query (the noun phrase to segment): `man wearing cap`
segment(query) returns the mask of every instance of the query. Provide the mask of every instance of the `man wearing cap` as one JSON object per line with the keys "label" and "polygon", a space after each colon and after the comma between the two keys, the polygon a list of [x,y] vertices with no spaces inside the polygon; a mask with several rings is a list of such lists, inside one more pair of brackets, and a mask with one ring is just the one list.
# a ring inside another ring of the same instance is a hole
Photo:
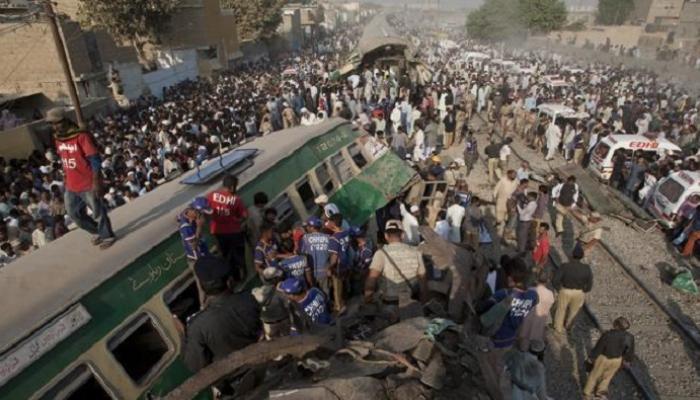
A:
{"label": "man wearing cap", "polygon": [[[257,341],[260,328],[260,319],[259,308],[250,292],[234,293],[232,289],[233,281],[229,264],[217,257],[207,256],[197,260],[194,267],[196,276],[207,296],[208,300],[203,310],[189,318],[182,339],[182,353],[185,364],[191,371],[195,372],[227,356],[232,352],[243,348]],[[230,389],[227,385],[222,385],[218,388],[227,395]]]}
{"label": "man wearing cap", "polygon": [[328,303],[326,295],[319,289],[314,287],[307,289],[299,279],[291,277],[281,282],[278,286],[278,290],[284,293],[291,301],[291,334],[298,334],[307,332],[320,325],[326,325],[330,324],[332,319],[328,307]]}
{"label": "man wearing cap", "polygon": [[[194,265],[198,259],[210,255],[208,246],[203,237],[204,234],[205,214],[211,214],[211,209],[206,198],[198,197],[176,218],[179,225],[179,231],[189,267],[194,271]],[[200,307],[204,307],[205,295],[195,275],[199,295]]]}
{"label": "man wearing cap", "polygon": [[246,275],[245,258],[245,244],[246,240],[242,225],[248,215],[248,211],[242,200],[237,194],[238,179],[232,175],[225,175],[222,187],[208,194],[207,198],[213,212],[210,218],[210,232],[216,239],[223,259],[229,262],[232,268],[235,280],[243,281]]}
{"label": "man wearing cap", "polygon": [[592,270],[588,264],[581,262],[584,257],[584,250],[579,242],[575,247],[572,254],[572,261],[562,264],[558,270],[552,282],[553,286],[558,289],[558,298],[554,320],[554,328],[557,333],[564,334],[564,329],[570,330],[577,314],[583,305],[585,300],[585,294],[591,291],[593,282]]}
{"label": "man wearing cap", "polygon": [[345,309],[345,305],[344,296],[347,285],[346,284],[352,265],[352,257],[350,251],[350,229],[342,229],[342,216],[340,213],[331,215],[325,227],[331,232],[328,249],[329,253],[329,273],[331,277],[333,289],[333,302],[334,310],[340,315]]}
{"label": "man wearing cap", "polygon": [[312,271],[315,283],[326,295],[330,295],[330,286],[328,272],[328,262],[330,257],[329,248],[330,236],[320,231],[324,225],[319,217],[311,217],[307,220],[306,227],[307,233],[302,237],[300,247],[300,254],[308,256],[312,267]]}
{"label": "man wearing cap", "polygon": [[[107,212],[107,208],[103,202],[101,167],[102,162],[95,144],[91,135],[66,118],[64,108],[59,107],[48,110],[45,120],[52,125],[57,153],[63,165],[65,185],[65,204],[68,215],[80,228],[92,234],[92,243],[102,248],[106,248],[112,245],[116,239]],[[92,218],[87,213],[87,207],[92,211]]]}
{"label": "man wearing cap", "polygon": [[413,285],[418,284],[418,293],[422,302],[427,295],[427,288],[426,271],[421,253],[416,249],[403,243],[404,228],[399,220],[390,220],[386,223],[384,236],[387,244],[375,253],[369,268],[369,274],[365,283],[364,296],[366,302],[374,302],[378,282],[380,294],[379,298],[383,311],[387,316],[390,322],[396,322],[402,318],[420,315],[419,306],[412,297]]}

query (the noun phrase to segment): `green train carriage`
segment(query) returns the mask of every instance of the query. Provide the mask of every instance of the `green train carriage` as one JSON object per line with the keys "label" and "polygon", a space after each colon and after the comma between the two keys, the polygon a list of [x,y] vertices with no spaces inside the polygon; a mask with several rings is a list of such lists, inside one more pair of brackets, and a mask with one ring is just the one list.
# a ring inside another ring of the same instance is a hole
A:
{"label": "green train carriage", "polygon": [[[263,190],[272,200],[270,204],[278,210],[281,223],[290,225],[316,212],[315,197],[323,193],[344,210],[348,219],[356,224],[367,221],[374,211],[404,189],[416,178],[414,171],[389,151],[374,156],[365,150],[366,135],[343,119],[331,119],[312,127],[300,127],[278,132],[262,137],[205,164],[200,173],[190,172],[181,181],[172,181],[112,212],[111,217],[120,239],[110,249],[100,250],[90,245],[86,232],[75,231],[37,251],[27,255],[0,270],[0,298],[5,312],[0,322],[0,398],[9,400],[40,399],[133,399],[164,395],[192,375],[178,356],[181,344],[173,319],[173,313],[183,318],[198,308],[193,278],[186,264],[175,222],[176,215],[194,198],[220,186],[220,180],[215,177],[218,163],[225,168],[229,159],[236,159],[228,170],[239,177],[241,197],[251,207],[253,194]],[[204,180],[197,185],[182,182]]]}

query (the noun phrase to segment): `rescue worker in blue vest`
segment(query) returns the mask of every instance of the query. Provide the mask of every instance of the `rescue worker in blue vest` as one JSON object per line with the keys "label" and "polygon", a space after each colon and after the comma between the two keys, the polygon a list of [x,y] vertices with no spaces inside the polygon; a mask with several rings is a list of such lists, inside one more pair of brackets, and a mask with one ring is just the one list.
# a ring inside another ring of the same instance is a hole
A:
{"label": "rescue worker in blue vest", "polygon": [[342,229],[343,217],[339,212],[330,216],[325,226],[331,233],[328,250],[330,256],[329,261],[329,273],[332,281],[333,299],[333,307],[335,312],[339,315],[345,312],[345,292],[348,278],[352,263],[350,251],[350,229]]}
{"label": "rescue worker in blue vest", "polygon": [[362,294],[365,280],[368,274],[369,269],[375,249],[373,243],[367,239],[365,230],[361,227],[353,226],[350,230],[352,254],[353,258],[353,266],[351,276],[351,289],[352,295],[358,295]]}
{"label": "rescue worker in blue vest", "polygon": [[304,284],[306,288],[313,286],[313,272],[311,267],[310,256],[303,254],[293,254],[294,246],[293,241],[286,241],[281,246],[281,252],[287,254],[291,255],[278,261],[277,266],[283,273],[284,278],[296,277]]}
{"label": "rescue worker in blue vest", "polygon": [[[179,227],[179,231],[188,265],[194,274],[194,265],[199,258],[211,255],[204,236],[205,225],[206,221],[205,216],[211,214],[212,210],[207,199],[203,197],[196,197],[182,213],[178,215],[177,220]],[[195,273],[195,281],[198,289],[200,308],[204,308],[205,295]]]}
{"label": "rescue worker in blue vest", "polygon": [[291,334],[293,335],[308,332],[319,326],[330,324],[332,320],[328,308],[327,298],[321,290],[315,287],[309,289],[305,289],[303,282],[297,278],[291,277],[279,283],[278,289],[286,295],[290,302]]}
{"label": "rescue worker in blue vest", "polygon": [[312,267],[312,271],[315,283],[327,296],[330,294],[330,278],[328,274],[328,262],[330,257],[329,250],[329,246],[330,236],[320,231],[324,222],[319,218],[314,216],[307,219],[306,230],[306,234],[302,237],[300,245],[300,254],[309,256]]}

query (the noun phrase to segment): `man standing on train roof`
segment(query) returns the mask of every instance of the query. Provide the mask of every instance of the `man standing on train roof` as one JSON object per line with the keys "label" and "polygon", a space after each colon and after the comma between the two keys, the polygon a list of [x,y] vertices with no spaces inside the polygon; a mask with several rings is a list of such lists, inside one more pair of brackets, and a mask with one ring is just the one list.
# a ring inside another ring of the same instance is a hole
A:
{"label": "man standing on train roof", "polygon": [[[227,356],[234,351],[239,350],[251,344],[257,342],[260,330],[260,321],[259,308],[249,290],[235,294],[232,289],[233,283],[229,264],[218,258],[209,256],[198,259],[194,267],[197,279],[201,282],[202,287],[209,300],[203,310],[188,319],[186,329],[181,325],[177,325],[182,335],[182,351],[184,363],[191,371],[195,372]],[[228,385],[222,384],[216,387],[225,394],[232,390]]]}
{"label": "man standing on train roof", "polygon": [[[92,234],[92,243],[103,249],[110,247],[116,239],[107,212],[107,208],[103,202],[103,190],[101,170],[102,161],[91,134],[65,117],[65,108],[57,107],[48,111],[45,120],[52,125],[57,153],[63,165],[65,185],[65,206],[68,214],[78,227]],[[92,217],[88,216],[87,211],[88,206],[92,213]]]}
{"label": "man standing on train roof", "polygon": [[223,258],[231,265],[234,278],[241,283],[245,278],[246,273],[245,254],[245,236],[243,232],[242,225],[248,215],[248,211],[242,200],[237,194],[238,178],[232,175],[225,175],[222,187],[208,194],[207,198],[213,211],[210,218],[210,232],[216,239]]}

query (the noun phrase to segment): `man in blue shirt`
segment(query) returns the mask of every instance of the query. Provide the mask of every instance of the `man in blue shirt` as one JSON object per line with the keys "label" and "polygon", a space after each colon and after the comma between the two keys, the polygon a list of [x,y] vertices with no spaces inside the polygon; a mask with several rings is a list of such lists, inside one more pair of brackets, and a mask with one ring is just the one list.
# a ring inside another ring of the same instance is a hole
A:
{"label": "man in blue shirt", "polygon": [[353,226],[350,230],[351,237],[353,240],[353,266],[351,284],[352,294],[361,294],[363,290],[366,277],[375,251],[373,243],[366,238],[366,233],[361,227]]}
{"label": "man in blue shirt", "polygon": [[[190,269],[194,272],[194,265],[198,259],[210,255],[209,249],[207,244],[203,237],[206,222],[205,215],[212,213],[208,200],[203,197],[198,197],[176,218],[179,226],[179,230],[184,250]],[[200,307],[204,306],[205,296],[199,281],[195,279],[197,286],[199,295]]]}
{"label": "man in blue shirt", "polygon": [[342,223],[343,219],[342,214],[338,213],[332,215],[325,226],[332,232],[329,242],[329,252],[330,256],[329,267],[329,272],[332,282],[334,311],[340,314],[345,311],[344,298],[345,282],[348,277],[352,263],[350,251],[350,229],[342,230]]}
{"label": "man in blue shirt", "polygon": [[262,276],[262,271],[268,267],[276,267],[277,265],[278,246],[274,237],[274,225],[269,223],[264,223],[260,230],[260,237],[254,249],[254,263],[257,273]]}
{"label": "man in blue shirt", "polygon": [[[511,349],[516,339],[518,329],[526,317],[539,301],[537,293],[534,289],[527,289],[527,285],[529,270],[523,259],[517,258],[510,258],[503,266],[507,282],[507,288],[496,291],[492,297],[488,300],[482,309],[488,310],[507,298],[511,299],[508,313],[503,320],[500,327],[490,338],[484,354],[487,366],[492,370],[484,374],[489,392],[494,398],[501,398],[493,393],[500,393],[500,385],[498,381],[504,368],[504,354]],[[491,378],[496,378],[493,382]]]}
{"label": "man in blue shirt", "polygon": [[322,227],[323,223],[319,217],[312,217],[307,220],[306,231],[308,232],[302,237],[300,245],[300,254],[305,255],[309,257],[315,284],[328,295],[330,291],[328,272],[329,246],[330,236],[320,231]]}
{"label": "man in blue shirt", "polygon": [[330,324],[332,319],[328,310],[328,306],[325,294],[317,288],[313,287],[307,290],[303,287],[303,283],[298,278],[288,278],[278,284],[278,289],[287,295],[294,307],[291,310],[291,331],[293,335],[307,332],[317,326]]}
{"label": "man in blue shirt", "polygon": [[293,277],[298,279],[303,283],[305,288],[310,288],[313,284],[313,276],[311,266],[308,260],[311,258],[307,255],[301,254],[299,255],[293,255],[290,257],[282,259],[278,264],[279,269],[283,272],[285,278]]}

